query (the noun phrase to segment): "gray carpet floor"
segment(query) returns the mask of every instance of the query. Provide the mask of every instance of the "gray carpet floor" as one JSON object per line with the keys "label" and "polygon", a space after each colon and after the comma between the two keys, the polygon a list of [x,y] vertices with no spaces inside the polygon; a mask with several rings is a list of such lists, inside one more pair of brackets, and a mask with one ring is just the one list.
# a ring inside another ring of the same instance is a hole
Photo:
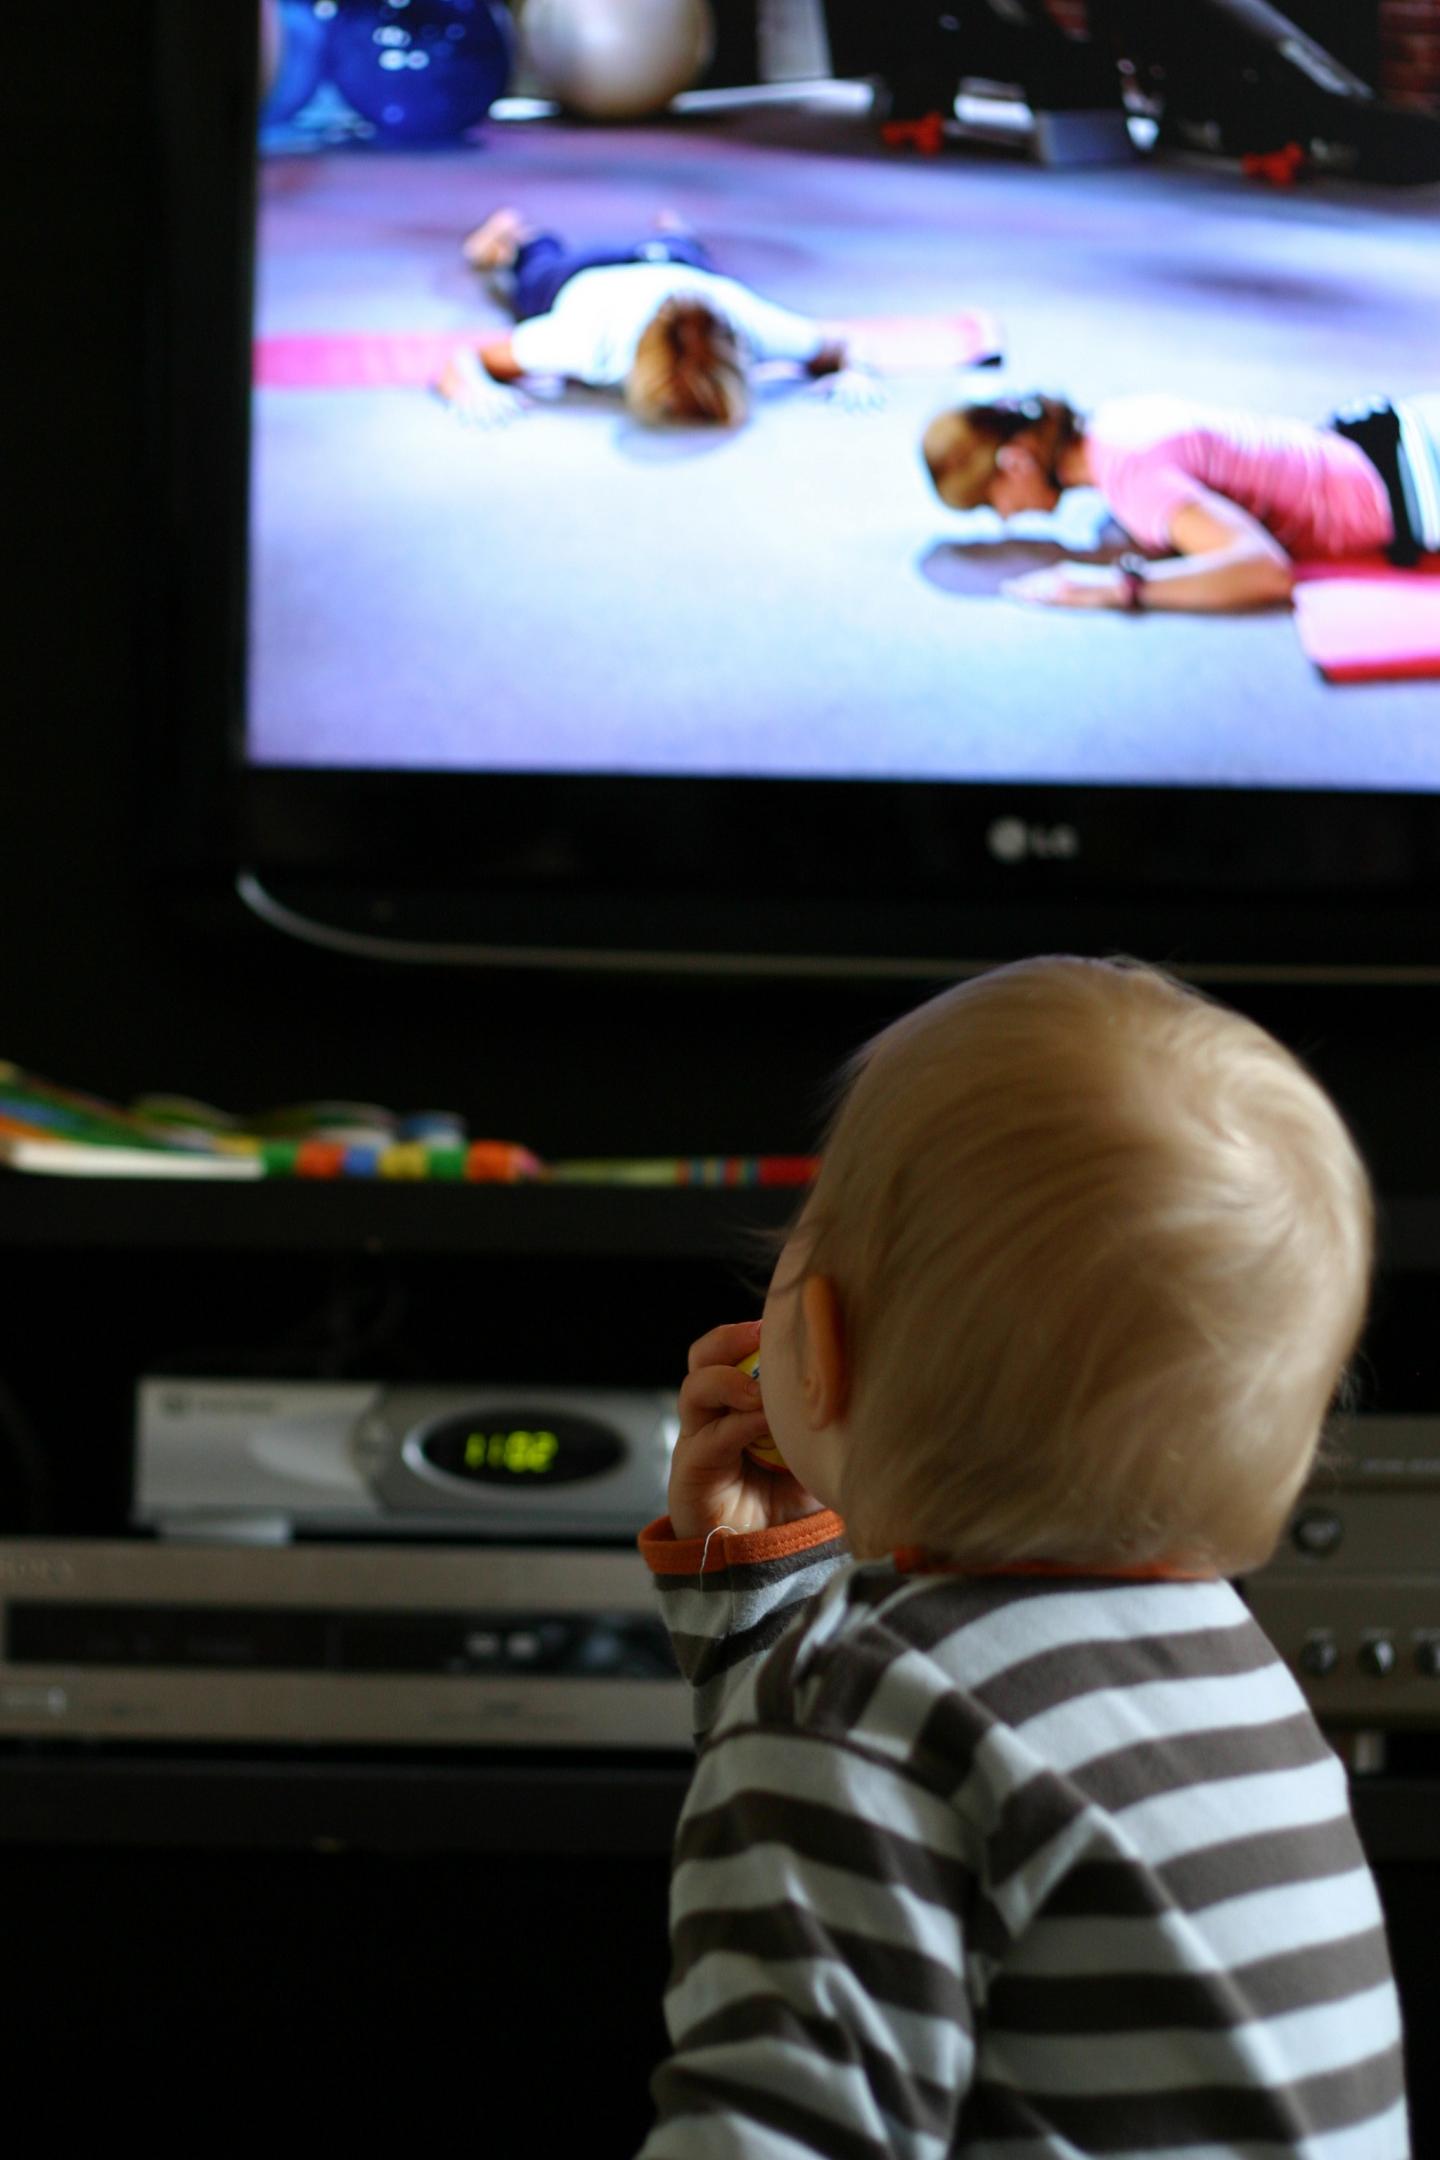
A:
{"label": "gray carpet floor", "polygon": [[[1143,619],[1025,608],[986,591],[985,552],[1001,535],[988,512],[959,518],[936,502],[916,452],[921,428],[946,403],[1007,388],[1051,387],[1085,405],[1109,394],[1158,388],[1314,417],[1361,393],[1434,385],[1440,256],[1432,235],[1440,190],[1368,190],[1332,180],[1285,194],[1200,163],[1056,171],[984,146],[926,159],[881,150],[858,88],[822,86],[750,107],[694,110],[634,128],[582,127],[551,118],[492,122],[477,145],[430,153],[327,152],[268,159],[263,169],[257,328],[262,332],[445,329],[506,319],[459,257],[459,239],[495,203],[514,202],[580,241],[643,226],[662,205],[688,216],[731,272],[782,303],[823,317],[993,308],[1007,331],[1005,369],[896,377],[883,412],[843,414],[814,385],[768,384],[739,434],[651,434],[633,428],[616,401],[579,391],[544,400],[508,430],[468,431],[423,390],[257,392],[253,521],[251,755],[282,765],[1435,789],[1440,786],[1440,683],[1327,687],[1302,654],[1289,616]],[[1098,498],[1067,495],[1059,538],[1082,549],[1102,535]],[[1043,518],[1020,531],[1038,544],[1058,536]]]}

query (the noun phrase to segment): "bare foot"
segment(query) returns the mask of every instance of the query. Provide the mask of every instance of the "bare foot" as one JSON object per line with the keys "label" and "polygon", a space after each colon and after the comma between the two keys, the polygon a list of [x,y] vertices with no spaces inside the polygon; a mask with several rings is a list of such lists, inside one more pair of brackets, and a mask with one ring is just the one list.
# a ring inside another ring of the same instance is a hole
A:
{"label": "bare foot", "polygon": [[462,251],[466,261],[475,269],[485,271],[505,268],[513,264],[518,247],[527,234],[527,222],[517,210],[508,206],[497,209],[464,240]]}

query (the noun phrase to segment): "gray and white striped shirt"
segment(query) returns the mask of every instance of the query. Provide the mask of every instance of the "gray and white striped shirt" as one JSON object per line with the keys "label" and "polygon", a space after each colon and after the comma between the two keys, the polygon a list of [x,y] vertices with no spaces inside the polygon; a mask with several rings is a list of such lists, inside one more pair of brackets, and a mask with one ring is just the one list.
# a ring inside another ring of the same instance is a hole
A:
{"label": "gray and white striped shirt", "polygon": [[714,1542],[702,1572],[700,1541],[678,1544],[663,1521],[642,1537],[682,1668],[694,1687],[702,1751],[677,1833],[671,1895],[672,1968],[665,2009],[674,2051],[653,2080],[658,2115],[641,2160],[942,2160],[1050,2160],[1172,2154],[1187,2160],[1404,2160],[1409,2151],[1397,2001],[1377,1895],[1351,1820],[1344,1776],[1289,1672],[1226,1582],[924,1573],[850,1560],[835,1516]]}

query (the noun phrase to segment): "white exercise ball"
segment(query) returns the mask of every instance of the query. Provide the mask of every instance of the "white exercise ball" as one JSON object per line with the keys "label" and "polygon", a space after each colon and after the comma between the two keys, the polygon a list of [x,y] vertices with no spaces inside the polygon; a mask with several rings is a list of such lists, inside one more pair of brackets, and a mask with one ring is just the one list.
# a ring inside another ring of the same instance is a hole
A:
{"label": "white exercise ball", "polygon": [[659,110],[696,81],[713,52],[713,25],[708,0],[526,0],[521,27],[529,60],[543,90],[568,109],[586,117],[608,120],[634,119]]}

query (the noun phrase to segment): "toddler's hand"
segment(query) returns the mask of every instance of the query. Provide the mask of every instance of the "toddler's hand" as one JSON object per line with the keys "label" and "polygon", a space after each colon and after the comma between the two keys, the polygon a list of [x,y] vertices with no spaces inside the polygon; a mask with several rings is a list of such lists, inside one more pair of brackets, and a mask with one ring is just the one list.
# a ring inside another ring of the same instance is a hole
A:
{"label": "toddler's hand", "polygon": [[435,392],[464,426],[484,430],[507,427],[526,413],[529,403],[520,391],[491,379],[473,353],[462,349],[453,355],[434,385]]}
{"label": "toddler's hand", "polygon": [[792,1521],[818,1511],[823,1504],[789,1472],[762,1468],[747,1457],[746,1448],[770,1437],[758,1384],[736,1369],[737,1362],[758,1348],[761,1323],[752,1321],[717,1327],[697,1340],[690,1349],[688,1374],[679,1394],[680,1432],[672,1460],[669,1485],[669,1517],[677,1539],[702,1537],[722,1524],[735,1531],[753,1531]]}
{"label": "toddler's hand", "polygon": [[848,415],[871,413],[885,409],[889,403],[889,393],[885,384],[873,373],[863,367],[849,366],[830,377],[823,386],[825,394],[836,409]]}

